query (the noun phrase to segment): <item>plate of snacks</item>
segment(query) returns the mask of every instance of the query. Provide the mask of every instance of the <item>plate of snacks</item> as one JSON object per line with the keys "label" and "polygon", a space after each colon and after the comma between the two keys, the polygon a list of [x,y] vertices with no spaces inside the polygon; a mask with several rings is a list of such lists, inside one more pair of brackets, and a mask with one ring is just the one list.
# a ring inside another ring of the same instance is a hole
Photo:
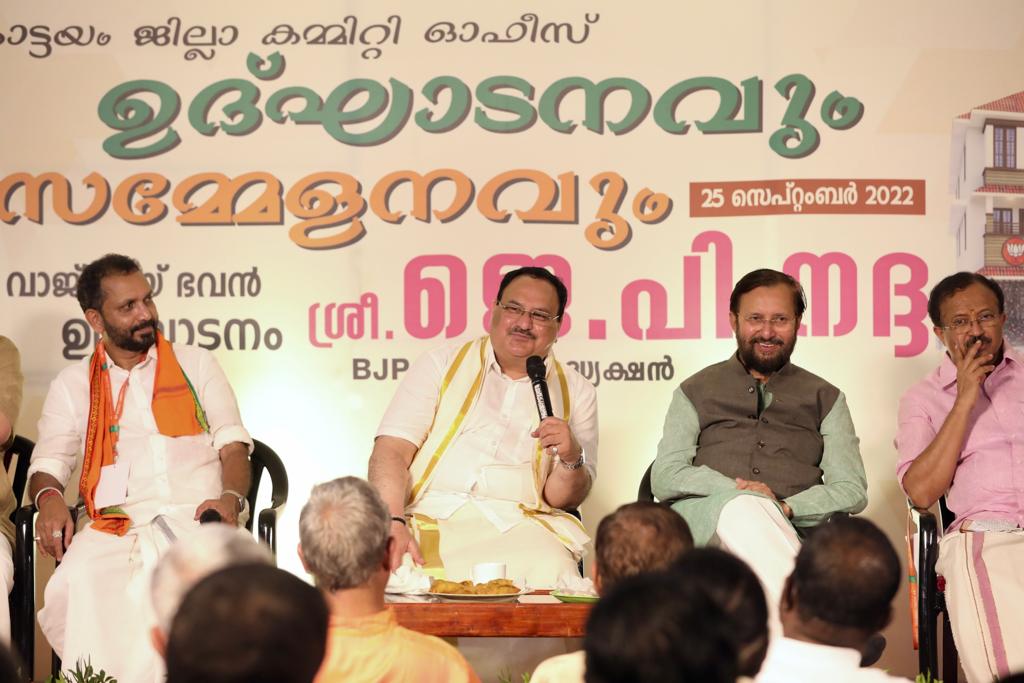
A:
{"label": "plate of snacks", "polygon": [[433,579],[428,594],[444,602],[514,602],[520,595],[529,592],[518,587],[511,579],[496,579],[483,583],[475,583],[470,580],[456,582],[438,579]]}

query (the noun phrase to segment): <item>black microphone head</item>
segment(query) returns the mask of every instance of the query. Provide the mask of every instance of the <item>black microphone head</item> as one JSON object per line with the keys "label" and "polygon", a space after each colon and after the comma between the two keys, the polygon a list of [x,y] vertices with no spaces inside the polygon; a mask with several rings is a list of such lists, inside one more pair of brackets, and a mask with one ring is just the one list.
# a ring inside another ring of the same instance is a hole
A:
{"label": "black microphone head", "polygon": [[199,520],[200,524],[223,522],[223,518],[217,510],[211,508],[204,511],[200,516]]}
{"label": "black microphone head", "polygon": [[540,381],[545,379],[546,375],[546,368],[543,360],[540,356],[534,355],[527,358],[526,365],[527,374],[532,381]]}

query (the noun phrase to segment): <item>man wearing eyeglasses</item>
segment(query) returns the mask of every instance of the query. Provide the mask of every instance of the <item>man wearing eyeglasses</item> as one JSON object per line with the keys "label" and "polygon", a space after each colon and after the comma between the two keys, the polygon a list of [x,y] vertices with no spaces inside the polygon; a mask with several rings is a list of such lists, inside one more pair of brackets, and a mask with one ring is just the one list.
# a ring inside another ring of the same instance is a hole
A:
{"label": "man wearing eyeglasses", "polygon": [[866,480],[856,435],[844,395],[833,385],[790,362],[805,304],[803,289],[794,278],[777,270],[759,269],[745,275],[735,286],[730,299],[730,318],[738,346],[736,354],[689,377],[674,391],[652,472],[652,491],[657,498],[668,503],[689,522],[696,544],[719,544],[745,560],[757,573],[765,589],[777,629],[778,605],[785,579],[791,572],[800,544],[798,532],[818,524],[835,512],[857,513],[866,506]]}
{"label": "man wearing eyeglasses", "polygon": [[990,681],[1024,669],[1024,624],[1018,607],[1024,602],[1024,588],[1020,567],[1024,560],[1024,366],[1021,357],[1002,336],[1006,318],[1003,291],[995,281],[976,273],[962,272],[945,277],[930,293],[928,309],[935,334],[947,349],[938,367],[901,398],[895,444],[899,452],[897,475],[911,502],[917,507],[930,508],[943,495],[956,518],[942,539],[936,569],[946,580],[946,595],[955,641],[965,673],[970,681]]}
{"label": "man wearing eyeglasses", "polygon": [[[561,573],[573,572],[589,538],[579,521],[564,511],[578,506],[589,492],[596,470],[598,429],[595,388],[577,372],[555,360],[552,347],[557,338],[568,295],[564,283],[546,269],[528,266],[507,273],[501,283],[491,312],[489,336],[449,344],[418,359],[404,377],[378,429],[369,463],[369,477],[391,511],[392,569],[398,568],[406,552],[429,573],[457,581],[470,578],[475,563],[504,562],[508,576],[532,587],[553,587]],[[543,357],[554,416],[539,420],[533,389],[525,367],[528,357]]]}

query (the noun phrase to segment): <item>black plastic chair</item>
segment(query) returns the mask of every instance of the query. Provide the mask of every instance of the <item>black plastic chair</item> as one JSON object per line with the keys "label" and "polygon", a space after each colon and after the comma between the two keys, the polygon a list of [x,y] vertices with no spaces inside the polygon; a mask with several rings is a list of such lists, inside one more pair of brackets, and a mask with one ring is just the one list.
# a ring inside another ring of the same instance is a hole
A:
{"label": "black plastic chair", "polygon": [[[942,527],[938,527],[939,521],[930,510],[911,507],[911,514],[917,525],[918,537],[916,561],[917,583],[917,607],[918,613],[917,634],[919,654],[919,673],[924,674],[930,673],[933,678],[939,678],[938,655],[940,636],[942,641],[942,680],[946,683],[957,683],[959,664],[957,651],[954,643],[944,591],[944,581],[936,572],[941,530],[947,528],[956,518],[949,509],[943,496],[938,502]],[[939,623],[941,615],[941,634]]]}
{"label": "black plastic chair", "polygon": [[[278,515],[287,501],[289,489],[287,472],[280,458],[275,451],[261,441],[254,439],[254,450],[250,457],[251,473],[250,489],[247,497],[250,511],[255,511],[258,491],[264,470],[269,475],[271,482],[271,494],[270,507],[261,510],[258,515],[257,532],[258,538],[267,545],[276,556],[276,532]],[[252,532],[255,514],[251,512],[246,528]]]}
{"label": "black plastic chair", "polygon": [[[12,549],[14,561],[14,586],[8,598],[11,621],[12,646],[19,656],[24,667],[24,678],[31,678],[33,664],[35,628],[34,623],[34,597],[31,593],[31,582],[26,586],[25,574],[33,571],[30,551],[27,567],[17,560],[25,555],[24,547],[31,550],[32,539],[30,534],[26,540],[17,524],[18,509],[16,508],[11,518],[15,525],[15,543]],[[4,454],[3,464],[10,474],[12,461],[14,465],[11,486],[19,507],[27,484],[27,473],[34,445],[32,441],[22,436],[16,436],[12,444]]]}
{"label": "black plastic chair", "polygon": [[[637,502],[658,502],[666,505],[670,505],[674,500],[662,501],[657,500],[653,494],[651,481],[653,462],[647,468],[642,476],[638,489],[637,498]],[[842,518],[849,517],[849,513],[836,511],[826,515],[818,525]],[[803,540],[815,527],[795,527],[798,536]]]}
{"label": "black plastic chair", "polygon": [[646,469],[642,477],[638,488],[637,499],[638,502],[656,502],[651,486],[651,481],[653,461]]}
{"label": "black plastic chair", "polygon": [[[571,508],[563,510],[576,518],[582,523],[582,516],[581,511],[577,508]],[[582,557],[577,564],[578,572],[581,577],[585,576],[584,571],[584,563]]]}

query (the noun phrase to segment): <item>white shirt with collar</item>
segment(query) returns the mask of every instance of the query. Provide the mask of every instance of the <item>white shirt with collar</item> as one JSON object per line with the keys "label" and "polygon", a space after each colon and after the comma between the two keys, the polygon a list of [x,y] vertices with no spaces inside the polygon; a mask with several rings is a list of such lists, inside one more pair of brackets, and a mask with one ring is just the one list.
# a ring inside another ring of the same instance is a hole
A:
{"label": "white shirt with collar", "polygon": [[825,681],[832,683],[889,683],[898,682],[907,683],[908,679],[889,675],[880,669],[859,666],[861,653],[854,649],[837,647],[782,637],[773,641],[759,673],[755,679],[756,683],[819,683]]}
{"label": "white shirt with collar", "polygon": [[[127,460],[130,470],[127,498],[123,507],[135,526],[144,525],[157,516],[185,506],[196,506],[206,499],[219,497],[223,491],[219,448],[235,441],[252,445],[252,440],[242,424],[235,396],[222,370],[211,353],[203,348],[174,344],[173,348],[179,364],[195,390],[208,419],[210,432],[193,436],[167,437],[159,433],[151,407],[156,369],[156,346],[151,347],[144,360],[128,371],[108,361],[112,393],[115,401],[124,382],[128,382],[120,427],[117,457],[119,462]],[[39,438],[33,453],[29,476],[37,472],[51,473],[66,489],[73,473],[79,468],[88,426],[90,357],[63,370],[51,383],[38,425]]]}

